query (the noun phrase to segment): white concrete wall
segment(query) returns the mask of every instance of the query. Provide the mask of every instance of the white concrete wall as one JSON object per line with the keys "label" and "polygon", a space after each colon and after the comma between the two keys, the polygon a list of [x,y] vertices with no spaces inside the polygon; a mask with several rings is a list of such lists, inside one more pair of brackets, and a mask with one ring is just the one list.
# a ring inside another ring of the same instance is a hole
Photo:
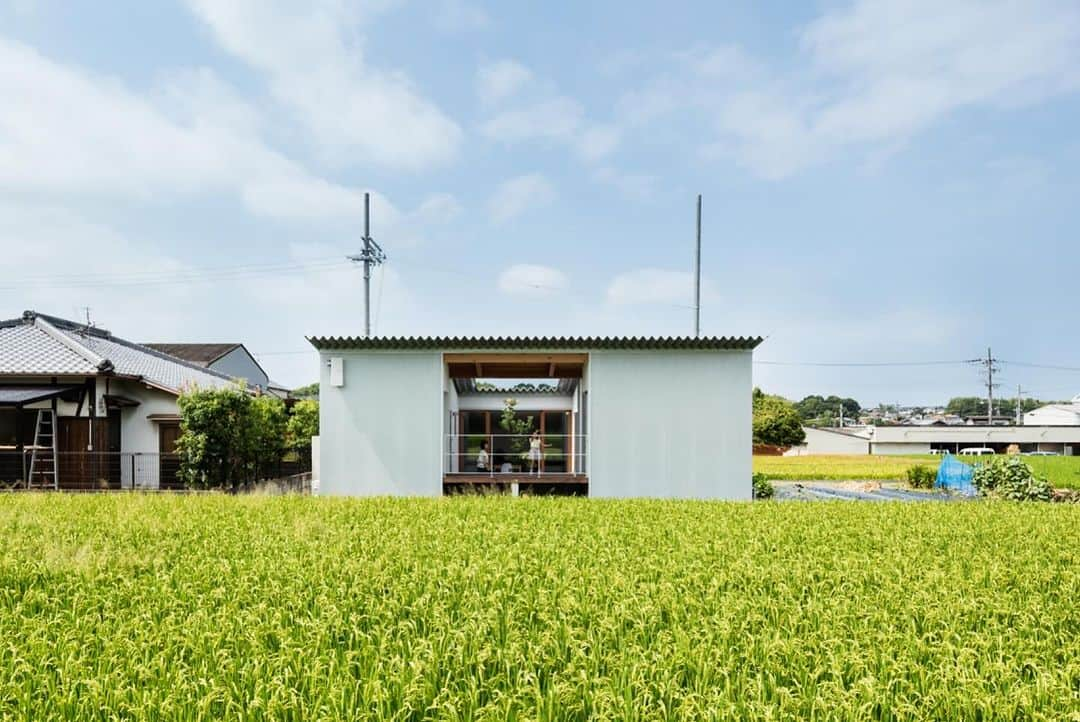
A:
{"label": "white concrete wall", "polygon": [[588,372],[589,494],[593,497],[642,497],[750,499],[752,442],[751,411],[752,376],[750,351],[595,351],[590,353]]}
{"label": "white concrete wall", "polygon": [[1024,414],[1024,426],[1074,426],[1080,424],[1080,404],[1063,408],[1059,405],[1041,407]]}
{"label": "white concrete wall", "polygon": [[[323,351],[320,355],[320,488],[321,495],[440,495],[442,480],[444,393],[444,373],[441,354],[435,351],[405,352]],[[330,386],[328,359],[340,356],[344,361],[344,387]]]}
{"label": "white concrete wall", "polygon": [[870,439],[842,433],[808,427],[804,427],[806,438],[804,455],[866,455],[870,453]]}
{"label": "white concrete wall", "polygon": [[872,444],[872,453],[876,455],[907,455],[930,454],[932,445],[928,442],[876,442]]}

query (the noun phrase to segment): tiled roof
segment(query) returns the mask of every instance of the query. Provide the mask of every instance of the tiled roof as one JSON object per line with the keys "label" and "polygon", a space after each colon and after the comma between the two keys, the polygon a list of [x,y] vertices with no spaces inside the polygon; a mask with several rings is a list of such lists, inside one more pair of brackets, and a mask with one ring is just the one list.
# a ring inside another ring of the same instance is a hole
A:
{"label": "tiled roof", "polygon": [[144,346],[168,355],[180,358],[205,367],[242,345],[238,343],[145,343]]}
{"label": "tiled roof", "polygon": [[20,318],[0,322],[0,375],[87,375],[109,374],[134,378],[176,393],[189,384],[207,387],[221,387],[233,382],[228,376],[202,368],[197,365],[113,336],[106,330],[85,327],[77,323],[28,311]]}
{"label": "tiled roof", "polygon": [[391,337],[308,337],[308,341],[316,348],[322,350],[548,350],[560,349],[591,350],[623,349],[630,350],[751,350],[761,343],[761,337]]}

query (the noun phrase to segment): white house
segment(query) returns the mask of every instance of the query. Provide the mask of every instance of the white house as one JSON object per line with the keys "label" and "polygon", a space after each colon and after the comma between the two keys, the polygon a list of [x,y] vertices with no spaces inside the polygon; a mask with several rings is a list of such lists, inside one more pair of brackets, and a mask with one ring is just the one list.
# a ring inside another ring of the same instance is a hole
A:
{"label": "white house", "polygon": [[46,488],[94,488],[102,485],[126,488],[157,488],[175,483],[176,460],[171,454],[180,429],[176,397],[187,386],[219,387],[232,383],[230,377],[111,335],[108,331],[27,310],[21,317],[0,322],[0,485],[26,484]]}
{"label": "white house", "polygon": [[1080,426],[1080,396],[1068,404],[1051,404],[1040,407],[1024,414],[1024,425],[1039,426]]}
{"label": "white house", "polygon": [[[751,358],[760,338],[317,338],[308,339],[320,352],[320,493],[346,495],[438,495],[472,487],[610,497],[751,498]],[[499,425],[508,397],[517,400],[515,417],[540,433],[516,435]]]}

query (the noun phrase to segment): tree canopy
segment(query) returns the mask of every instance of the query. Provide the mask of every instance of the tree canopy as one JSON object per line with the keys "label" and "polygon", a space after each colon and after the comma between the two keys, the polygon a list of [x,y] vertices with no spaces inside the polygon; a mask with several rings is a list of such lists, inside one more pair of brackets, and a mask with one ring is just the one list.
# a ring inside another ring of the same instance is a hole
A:
{"label": "tree canopy", "polygon": [[805,440],[805,433],[802,427],[802,420],[793,403],[782,397],[766,394],[756,387],[753,391],[753,443],[780,446],[789,446],[801,443]]}
{"label": "tree canopy", "polygon": [[843,398],[833,395],[826,397],[818,395],[811,395],[794,404],[801,419],[811,425],[834,425],[839,416],[842,406],[844,418],[854,420],[858,418],[862,410],[860,404],[852,398]]}

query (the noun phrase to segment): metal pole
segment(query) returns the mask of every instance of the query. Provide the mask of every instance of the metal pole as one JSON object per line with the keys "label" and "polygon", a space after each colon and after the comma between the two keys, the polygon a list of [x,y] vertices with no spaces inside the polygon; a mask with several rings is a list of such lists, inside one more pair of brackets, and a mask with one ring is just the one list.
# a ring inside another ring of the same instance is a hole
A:
{"label": "metal pole", "polygon": [[987,364],[987,375],[988,380],[987,387],[988,409],[988,425],[993,425],[993,374],[994,370],[992,354],[990,347],[988,347],[986,364]]}
{"label": "metal pole", "polygon": [[696,241],[695,264],[694,295],[695,324],[694,329],[695,337],[700,337],[700,289],[701,267],[701,229],[702,197],[699,193],[697,197],[696,216]]}
{"label": "metal pole", "polygon": [[363,263],[365,311],[365,337],[370,337],[371,332],[370,321],[370,292],[371,258],[370,221],[369,193],[365,191],[364,198],[364,235],[363,239],[364,245]]}

